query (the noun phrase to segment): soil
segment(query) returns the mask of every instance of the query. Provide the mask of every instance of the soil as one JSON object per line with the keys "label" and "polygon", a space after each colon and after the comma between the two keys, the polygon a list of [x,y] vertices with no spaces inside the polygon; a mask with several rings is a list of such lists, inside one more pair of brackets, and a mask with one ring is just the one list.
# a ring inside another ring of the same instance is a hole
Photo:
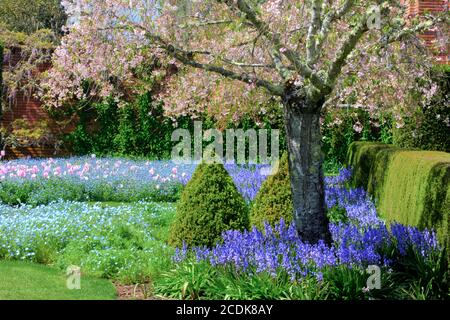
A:
{"label": "soil", "polygon": [[118,300],[168,300],[168,298],[153,295],[150,284],[140,285],[126,285],[118,283],[114,283],[117,291]]}

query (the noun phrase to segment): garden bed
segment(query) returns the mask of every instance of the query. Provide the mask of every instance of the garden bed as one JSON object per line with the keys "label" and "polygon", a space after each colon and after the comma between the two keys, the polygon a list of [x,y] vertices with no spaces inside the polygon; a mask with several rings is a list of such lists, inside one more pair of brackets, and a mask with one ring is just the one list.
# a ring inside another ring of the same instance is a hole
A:
{"label": "garden bed", "polygon": [[[147,297],[159,296],[178,299],[320,299],[419,298],[448,298],[448,270],[442,255],[442,249],[432,231],[420,231],[416,228],[394,225],[389,229],[377,215],[376,208],[363,189],[348,189],[347,182],[351,175],[350,171],[343,171],[338,177],[327,177],[326,199],[332,224],[333,244],[310,245],[303,243],[296,233],[294,227],[282,223],[274,228],[267,226],[262,232],[255,229],[243,232],[231,231],[224,234],[224,242],[213,248],[172,248],[167,243],[170,226],[174,218],[176,205],[166,199],[175,200],[194,169],[165,162],[134,161],[121,159],[76,158],[72,159],[27,160],[3,163],[1,167],[3,178],[0,189],[3,201],[14,198],[15,193],[27,186],[26,201],[0,205],[0,259],[27,261],[52,265],[61,270],[71,265],[79,266],[85,275],[109,279],[119,283],[123,297],[131,297],[131,290],[137,289],[137,298]],[[227,168],[249,205],[264,179],[255,168],[234,166]],[[380,266],[383,290],[368,290],[366,281],[369,275],[366,271],[369,265]],[[101,200],[111,200],[128,196],[130,203],[89,201],[102,187]],[[163,202],[149,202],[157,192],[164,192]],[[71,188],[81,188],[82,193],[70,192]],[[44,189],[47,197],[37,197]],[[53,201],[52,197],[65,198],[65,200]],[[127,184],[125,188],[117,188],[121,183]],[[167,188],[175,184],[181,188]]]}

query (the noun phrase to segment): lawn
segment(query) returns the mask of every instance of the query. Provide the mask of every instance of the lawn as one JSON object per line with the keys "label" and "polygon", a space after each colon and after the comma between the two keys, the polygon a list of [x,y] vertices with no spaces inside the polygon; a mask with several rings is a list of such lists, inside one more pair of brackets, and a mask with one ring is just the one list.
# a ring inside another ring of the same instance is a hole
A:
{"label": "lawn", "polygon": [[67,277],[62,271],[55,268],[28,262],[6,261],[0,261],[0,300],[111,300],[116,298],[116,290],[113,284],[107,280],[81,275],[80,289],[70,290],[67,286]]}

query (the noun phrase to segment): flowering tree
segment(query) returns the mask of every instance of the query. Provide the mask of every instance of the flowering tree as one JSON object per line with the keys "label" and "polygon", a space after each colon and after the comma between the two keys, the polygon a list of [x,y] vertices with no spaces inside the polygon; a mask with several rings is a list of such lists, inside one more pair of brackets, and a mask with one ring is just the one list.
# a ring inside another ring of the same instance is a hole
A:
{"label": "flowering tree", "polygon": [[[149,0],[79,0],[64,1],[71,23],[68,27],[68,34],[54,55],[54,65],[45,87],[47,100],[54,106],[59,106],[72,99],[98,95],[102,96],[117,95],[119,87],[134,78],[141,62],[151,58],[180,66],[179,72],[168,81],[164,95],[168,114],[194,114],[207,111],[217,117],[230,117],[234,119],[272,97],[280,101],[284,112],[288,144],[290,175],[294,205],[294,219],[299,233],[305,241],[314,242],[330,239],[324,199],[324,179],[322,167],[320,116],[326,105],[332,102],[349,101],[367,106],[373,111],[387,105],[394,95],[398,109],[409,104],[407,91],[414,86],[415,75],[424,75],[426,58],[417,58],[417,50],[421,48],[413,34],[431,27],[429,20],[416,20],[409,22],[404,19],[404,9],[396,0],[342,0],[338,1],[250,0],[165,1]],[[80,89],[80,83],[87,80],[94,86],[88,91]]]}

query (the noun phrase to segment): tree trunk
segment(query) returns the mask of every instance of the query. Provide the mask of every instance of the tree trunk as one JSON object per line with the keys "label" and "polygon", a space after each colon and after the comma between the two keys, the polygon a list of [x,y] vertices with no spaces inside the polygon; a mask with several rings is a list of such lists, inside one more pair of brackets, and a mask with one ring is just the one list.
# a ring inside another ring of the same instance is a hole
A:
{"label": "tree trunk", "polygon": [[299,234],[305,242],[313,244],[323,239],[326,243],[331,243],[331,235],[329,229],[329,221],[326,214],[324,180],[323,163],[324,159],[322,151],[322,138],[320,122],[320,105],[311,105],[301,99],[289,99],[284,101],[284,109],[287,139],[289,155],[289,167],[294,209],[294,220]]}

